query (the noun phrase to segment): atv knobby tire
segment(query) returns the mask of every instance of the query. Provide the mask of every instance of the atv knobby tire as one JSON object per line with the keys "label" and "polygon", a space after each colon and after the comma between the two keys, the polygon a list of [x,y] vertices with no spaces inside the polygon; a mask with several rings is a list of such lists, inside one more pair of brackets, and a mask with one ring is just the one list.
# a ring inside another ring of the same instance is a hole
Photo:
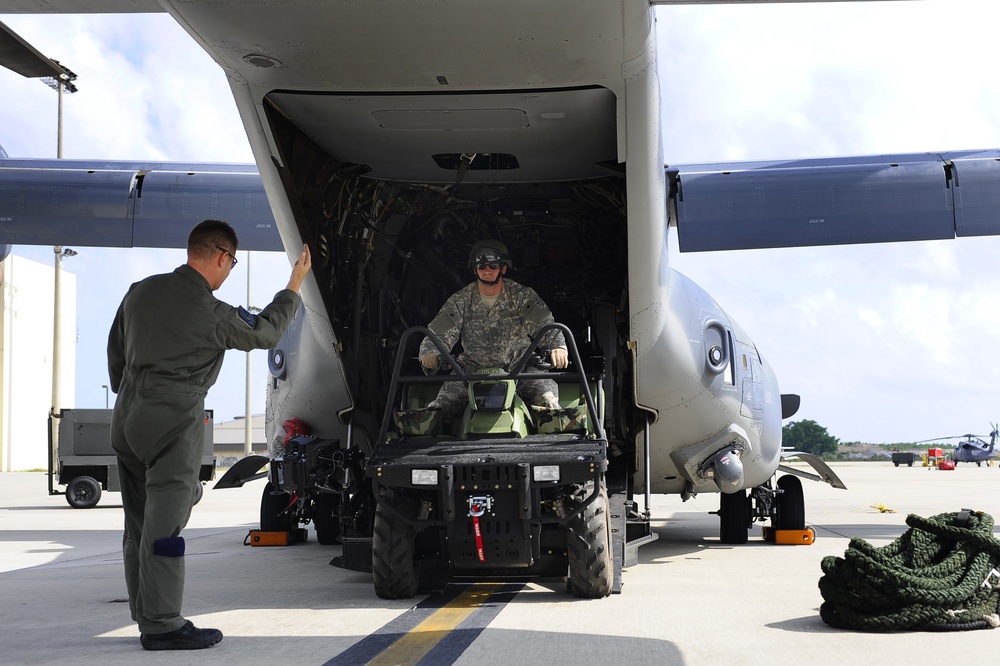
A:
{"label": "atv knobby tire", "polygon": [[414,560],[414,527],[395,517],[380,505],[376,509],[373,532],[372,549],[372,565],[374,588],[378,597],[385,599],[401,599],[413,597],[417,591],[418,583]]}
{"label": "atv knobby tire", "polygon": [[602,486],[598,495],[581,513],[570,520],[567,526],[567,547],[569,571],[569,587],[572,594],[582,598],[601,598],[609,595],[612,591],[614,571],[610,541],[609,516],[609,506],[606,488]]}

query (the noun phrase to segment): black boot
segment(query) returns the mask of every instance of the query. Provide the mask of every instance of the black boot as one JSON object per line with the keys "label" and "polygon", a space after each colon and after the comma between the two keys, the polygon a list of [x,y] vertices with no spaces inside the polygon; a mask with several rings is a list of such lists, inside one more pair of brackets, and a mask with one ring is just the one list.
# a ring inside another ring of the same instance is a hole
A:
{"label": "black boot", "polygon": [[140,643],[145,650],[191,650],[208,648],[220,642],[224,636],[218,629],[197,629],[191,621],[187,621],[182,627],[170,632],[155,634],[140,634]]}

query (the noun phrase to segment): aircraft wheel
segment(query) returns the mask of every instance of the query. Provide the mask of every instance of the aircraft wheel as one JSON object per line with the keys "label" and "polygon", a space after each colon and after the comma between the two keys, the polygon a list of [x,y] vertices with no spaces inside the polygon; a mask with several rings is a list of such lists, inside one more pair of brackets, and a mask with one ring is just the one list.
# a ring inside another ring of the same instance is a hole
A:
{"label": "aircraft wheel", "polygon": [[203,497],[204,493],[204,487],[200,481],[196,484],[194,496],[193,505],[197,505]]}
{"label": "aircraft wheel", "polygon": [[287,492],[277,491],[274,485],[268,480],[262,494],[260,512],[260,527],[263,532],[291,532],[293,527],[289,512],[287,510],[290,498]]}
{"label": "aircraft wheel", "polygon": [[66,496],[67,501],[70,506],[76,509],[85,509],[92,508],[98,504],[102,493],[101,487],[99,482],[93,478],[88,476],[80,476],[71,480],[67,487]]}
{"label": "aircraft wheel", "polygon": [[803,492],[800,479],[793,475],[784,475],[777,480],[777,488],[784,491],[776,497],[777,511],[777,529],[788,530],[805,530],[805,510]]}
{"label": "aircraft wheel", "polygon": [[745,488],[733,493],[722,493],[720,500],[720,509],[719,513],[721,521],[720,530],[720,542],[727,544],[747,544],[750,524],[750,507]]}
{"label": "aircraft wheel", "polygon": [[609,518],[609,506],[606,488],[603,485],[596,499],[583,511],[568,522],[567,529],[567,548],[569,568],[569,589],[575,596],[583,598],[600,598],[610,595],[613,584],[613,565],[608,522]]}
{"label": "aircraft wheel", "polygon": [[400,599],[413,597],[417,590],[418,580],[415,568],[414,527],[392,515],[380,505],[376,509],[373,532],[372,549],[372,565],[374,588],[378,597],[385,599]]}
{"label": "aircraft wheel", "polygon": [[312,517],[316,532],[317,541],[321,544],[326,545],[336,544],[340,533],[339,507],[341,499],[340,495],[329,493],[320,493],[313,499]]}

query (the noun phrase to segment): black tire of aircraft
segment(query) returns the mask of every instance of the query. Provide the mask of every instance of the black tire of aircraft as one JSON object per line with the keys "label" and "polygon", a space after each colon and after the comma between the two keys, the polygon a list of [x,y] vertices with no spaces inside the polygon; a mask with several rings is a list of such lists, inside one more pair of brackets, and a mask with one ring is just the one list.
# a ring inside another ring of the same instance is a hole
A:
{"label": "black tire of aircraft", "polygon": [[283,491],[278,491],[272,483],[268,481],[262,493],[260,509],[260,527],[263,532],[291,532],[293,525],[288,513],[289,495]]}
{"label": "black tire of aircraft", "polygon": [[805,510],[802,484],[798,477],[791,475],[785,475],[777,479],[777,488],[783,492],[777,495],[776,501],[777,515],[775,522],[778,530],[805,530]]}
{"label": "black tire of aircraft", "polygon": [[720,542],[726,544],[745,544],[748,540],[750,524],[750,504],[745,488],[733,493],[720,493]]}
{"label": "black tire of aircraft", "polygon": [[341,499],[339,495],[328,493],[318,493],[313,500],[312,517],[318,542],[323,545],[335,545],[340,534],[339,509]]}

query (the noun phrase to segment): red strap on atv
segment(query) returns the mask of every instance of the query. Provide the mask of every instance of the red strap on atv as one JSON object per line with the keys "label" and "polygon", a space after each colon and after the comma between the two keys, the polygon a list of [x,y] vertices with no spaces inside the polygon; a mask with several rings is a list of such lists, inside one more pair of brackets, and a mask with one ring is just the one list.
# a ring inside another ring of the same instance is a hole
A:
{"label": "red strap on atv", "polygon": [[480,525],[478,516],[473,515],[472,517],[478,557],[480,562],[484,563],[486,561],[482,538]]}

